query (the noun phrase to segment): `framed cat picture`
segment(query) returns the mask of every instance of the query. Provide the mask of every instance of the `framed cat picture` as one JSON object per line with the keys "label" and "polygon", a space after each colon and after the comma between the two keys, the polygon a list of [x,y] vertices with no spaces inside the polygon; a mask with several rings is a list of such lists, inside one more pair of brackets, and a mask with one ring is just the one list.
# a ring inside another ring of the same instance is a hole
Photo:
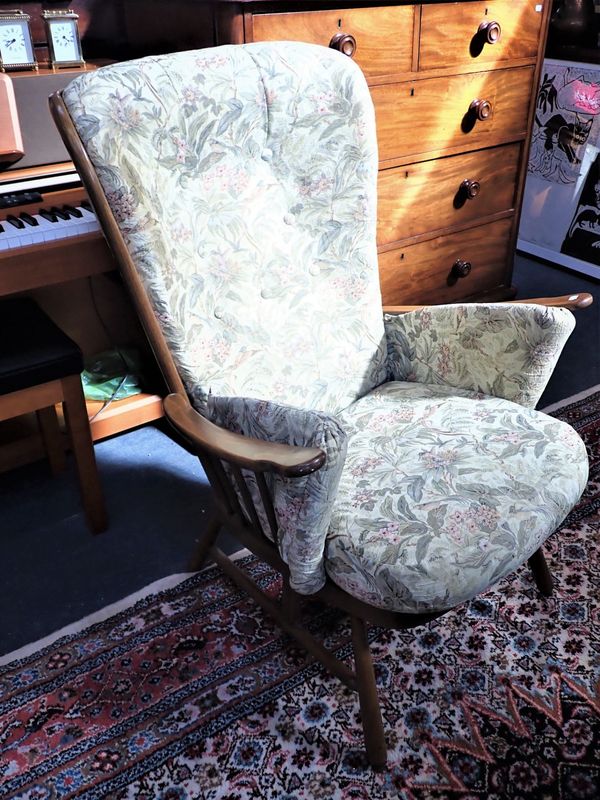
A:
{"label": "framed cat picture", "polygon": [[600,65],[547,59],[543,63],[536,105],[534,122],[517,246],[520,251],[545,259],[590,276],[600,278]]}

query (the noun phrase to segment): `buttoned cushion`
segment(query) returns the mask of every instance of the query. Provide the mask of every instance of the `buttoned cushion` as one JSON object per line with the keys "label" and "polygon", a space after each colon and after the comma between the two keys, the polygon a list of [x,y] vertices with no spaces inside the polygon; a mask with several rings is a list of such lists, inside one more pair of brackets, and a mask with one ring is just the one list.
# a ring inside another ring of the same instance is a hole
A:
{"label": "buttoned cushion", "polygon": [[222,396],[259,397],[282,404],[335,413],[386,379],[386,356],[375,239],[378,159],[373,103],[362,71],[352,60],[330,48],[299,42],[259,42],[241,46],[225,46],[127,61],[78,76],[64,91],[64,100],[93,163],[132,258],[152,302],[169,347],[195,407],[203,413],[209,392]]}
{"label": "buttoned cushion", "polygon": [[584,443],[570,426],[546,415],[502,399],[448,387],[392,381],[376,389],[346,409],[339,417],[348,435],[347,452],[326,544],[326,571],[332,580],[351,594],[378,607],[409,613],[448,609],[477,595],[524,562],[560,524],[583,492],[589,471]]}

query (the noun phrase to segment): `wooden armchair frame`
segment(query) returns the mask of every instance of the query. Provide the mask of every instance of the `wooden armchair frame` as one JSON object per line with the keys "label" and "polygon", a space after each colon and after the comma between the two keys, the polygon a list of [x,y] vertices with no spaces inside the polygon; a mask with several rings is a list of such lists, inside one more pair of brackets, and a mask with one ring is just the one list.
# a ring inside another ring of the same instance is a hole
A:
{"label": "wooden armchair frame", "polygon": [[[406,629],[424,624],[446,613],[405,614],[390,612],[367,604],[351,596],[329,580],[321,590],[310,596],[342,610],[351,617],[354,670],[338,659],[300,624],[299,613],[301,598],[290,586],[288,568],[277,550],[277,524],[265,474],[271,472],[290,478],[303,476],[316,471],[325,463],[325,453],[319,449],[296,447],[256,440],[222,429],[205,419],[192,408],[172,357],[99,181],[60,94],[56,93],[50,100],[51,111],[68,150],[89,194],[110,247],[117,261],[170,392],[163,403],[166,416],[200,460],[216,497],[216,512],[203,535],[192,567],[198,570],[207,558],[212,558],[233,581],[250,595],[289,634],[348,687],[358,692],[367,756],[373,769],[381,769],[386,765],[387,750],[366,626],[367,622],[396,629]],[[235,534],[244,546],[281,573],[283,582],[281,601],[277,602],[266,596],[238,566],[217,547],[216,541],[222,526]],[[548,596],[552,590],[552,579],[540,548],[528,561],[540,593]],[[561,297],[519,301],[565,307],[573,310],[587,307],[593,300],[587,293]],[[247,480],[252,475],[259,492],[262,509],[257,510]],[[414,306],[396,306],[383,309],[390,313],[402,313],[420,307]],[[270,531],[263,531],[261,517],[268,521]]]}

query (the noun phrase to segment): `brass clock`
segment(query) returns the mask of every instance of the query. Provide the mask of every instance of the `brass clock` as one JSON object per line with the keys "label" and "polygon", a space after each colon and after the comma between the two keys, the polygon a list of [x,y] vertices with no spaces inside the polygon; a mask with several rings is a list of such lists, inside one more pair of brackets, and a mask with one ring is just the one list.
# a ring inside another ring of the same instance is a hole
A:
{"label": "brass clock", "polygon": [[85,62],[83,58],[78,26],[78,15],[71,10],[65,11],[43,11],[42,15],[45,24],[51,63],[53,67],[62,67],[83,66]]}
{"label": "brass clock", "polygon": [[0,11],[0,69],[3,71],[7,70],[37,68],[29,22],[30,16],[19,10]]}

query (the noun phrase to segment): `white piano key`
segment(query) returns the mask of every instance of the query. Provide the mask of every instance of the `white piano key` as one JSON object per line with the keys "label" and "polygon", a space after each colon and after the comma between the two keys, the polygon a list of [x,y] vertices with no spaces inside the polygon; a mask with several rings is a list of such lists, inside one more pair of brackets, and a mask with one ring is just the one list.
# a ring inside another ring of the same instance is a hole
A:
{"label": "white piano key", "polygon": [[81,217],[71,216],[65,220],[58,218],[56,222],[51,222],[40,214],[28,212],[38,222],[38,226],[32,226],[26,223],[24,228],[17,228],[8,222],[0,220],[4,230],[0,235],[0,251],[14,250],[23,247],[51,242],[79,236],[101,230],[95,214],[81,207],[77,207],[81,213]]}

